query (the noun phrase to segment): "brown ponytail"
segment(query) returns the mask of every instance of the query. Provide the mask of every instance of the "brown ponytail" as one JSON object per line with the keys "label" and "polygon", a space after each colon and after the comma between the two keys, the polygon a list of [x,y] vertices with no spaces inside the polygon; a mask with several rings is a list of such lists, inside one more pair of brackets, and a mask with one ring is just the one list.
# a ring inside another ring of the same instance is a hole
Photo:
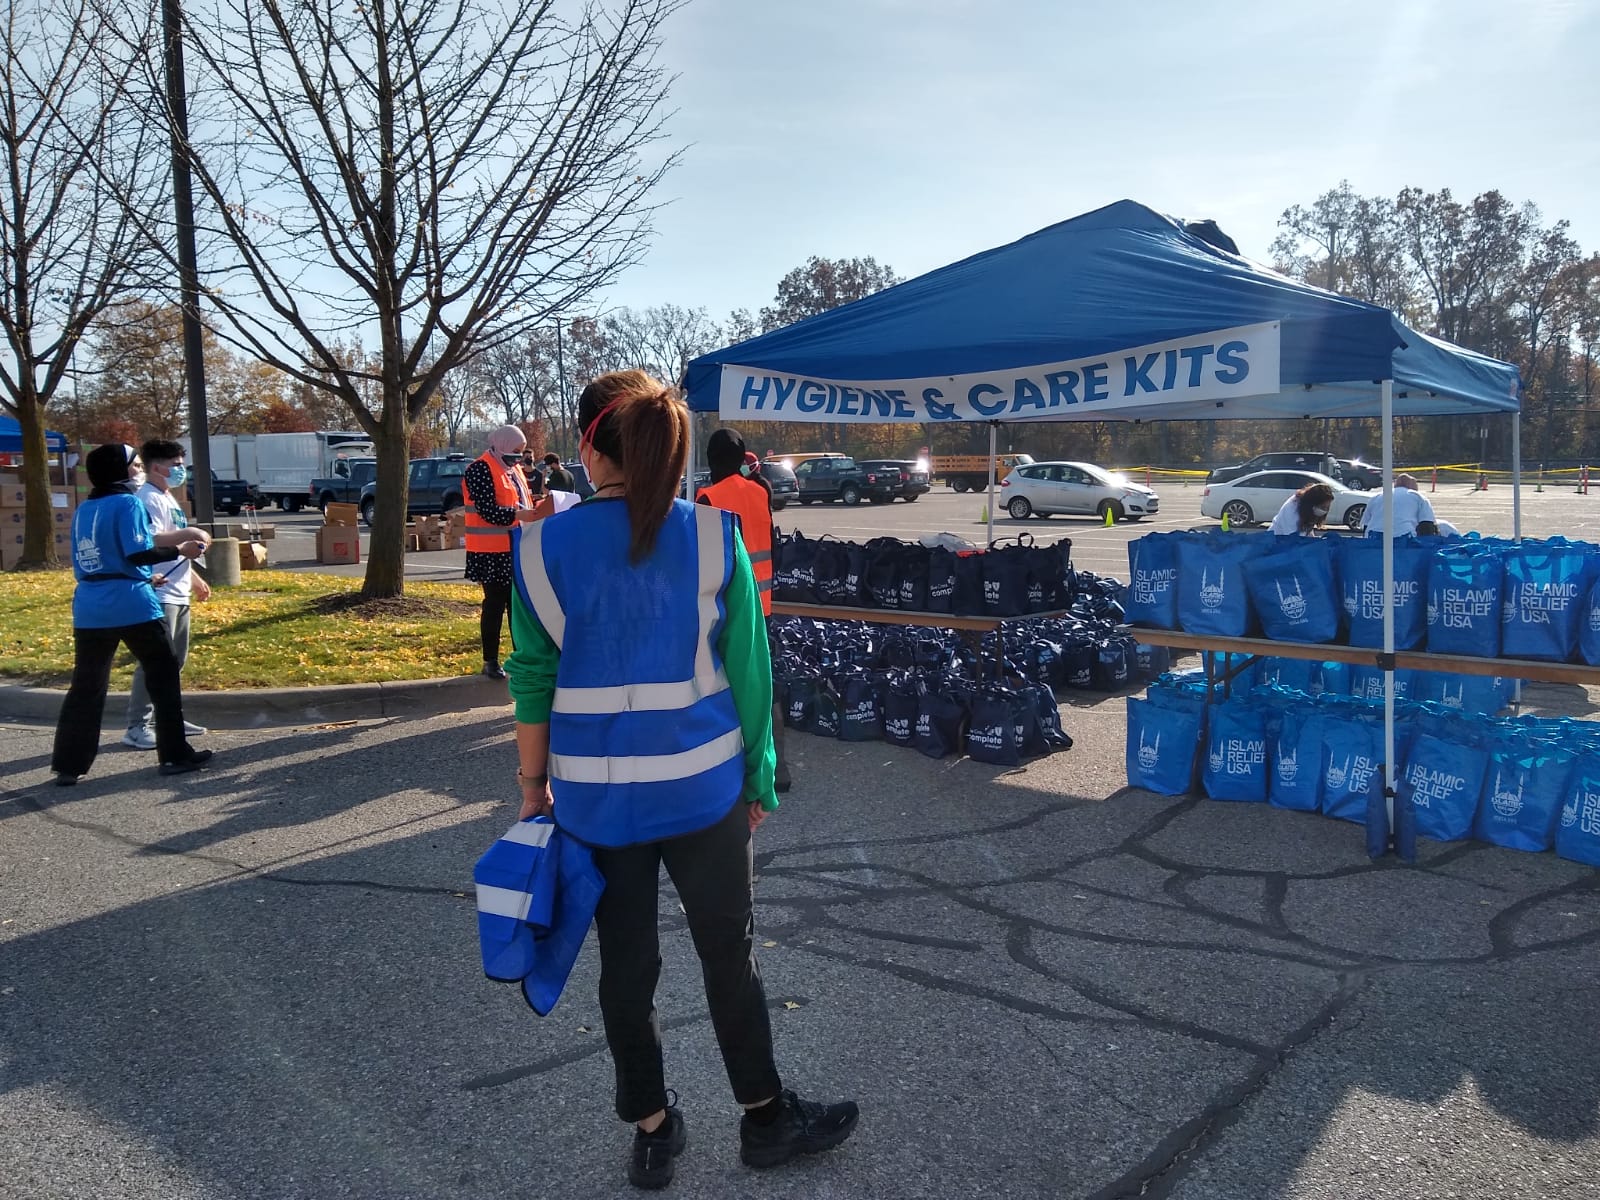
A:
{"label": "brown ponytail", "polygon": [[626,478],[625,496],[631,531],[630,558],[635,564],[650,555],[677,491],[686,466],[690,434],[688,410],[673,388],[636,369],[601,376],[586,387],[579,402],[579,426],[596,450],[621,466]]}

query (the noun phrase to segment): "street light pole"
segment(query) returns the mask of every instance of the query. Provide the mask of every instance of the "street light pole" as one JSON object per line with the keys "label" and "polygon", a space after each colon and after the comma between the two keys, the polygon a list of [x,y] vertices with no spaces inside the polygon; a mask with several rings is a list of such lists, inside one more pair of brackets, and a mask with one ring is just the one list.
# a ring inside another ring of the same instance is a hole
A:
{"label": "street light pole", "polygon": [[187,101],[182,49],[182,0],[163,0],[164,57],[172,149],[175,217],[180,283],[180,295],[196,517],[200,524],[212,523],[214,516],[202,335],[199,313],[199,289],[194,215],[188,145]]}

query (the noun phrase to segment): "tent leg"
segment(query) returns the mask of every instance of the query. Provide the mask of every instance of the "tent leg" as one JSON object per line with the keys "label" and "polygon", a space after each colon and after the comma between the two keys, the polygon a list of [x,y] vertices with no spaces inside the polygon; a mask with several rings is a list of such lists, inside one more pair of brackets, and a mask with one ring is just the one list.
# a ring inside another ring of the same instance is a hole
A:
{"label": "tent leg", "polygon": [[1383,646],[1385,666],[1384,743],[1384,791],[1389,828],[1395,830],[1396,767],[1395,762],[1395,679],[1393,666],[1395,647],[1394,614],[1394,537],[1393,386],[1391,380],[1383,380],[1381,386],[1382,463],[1385,520],[1382,539],[1383,601]]}
{"label": "tent leg", "polygon": [[989,460],[987,514],[987,544],[991,549],[995,541],[994,530],[996,492],[996,455],[998,422],[992,420],[989,424]]}
{"label": "tent leg", "polygon": [[694,485],[697,457],[697,415],[692,410],[689,415],[689,437],[685,469],[684,498],[692,503],[696,498]]}
{"label": "tent leg", "polygon": [[[1512,448],[1513,470],[1512,480],[1513,492],[1513,540],[1520,544],[1522,539],[1521,528],[1521,485],[1522,467],[1520,437],[1520,411],[1513,414],[1512,437]],[[1513,683],[1513,703],[1520,706],[1522,698],[1522,681],[1519,677]]]}

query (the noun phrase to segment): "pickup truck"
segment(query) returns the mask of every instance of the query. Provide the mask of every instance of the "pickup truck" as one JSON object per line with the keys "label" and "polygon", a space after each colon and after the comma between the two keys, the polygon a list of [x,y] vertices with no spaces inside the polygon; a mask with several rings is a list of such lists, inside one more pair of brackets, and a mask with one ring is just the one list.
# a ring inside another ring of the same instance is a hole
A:
{"label": "pickup truck", "polygon": [[799,502],[804,506],[817,502],[841,501],[850,506],[858,504],[864,497],[874,502],[892,501],[900,484],[899,471],[870,471],[860,466],[851,458],[843,456],[811,458],[794,466]]}
{"label": "pickup truck", "polygon": [[314,478],[308,487],[309,501],[312,505],[324,511],[329,503],[358,503],[365,485],[374,481],[376,473],[376,460],[372,458],[354,458],[335,462],[333,476]]}
{"label": "pickup truck", "polygon": [[[912,502],[929,490],[929,476],[926,467],[912,460],[866,460],[858,464],[871,476],[888,476],[894,483],[889,500],[897,498]],[[874,502],[883,502],[874,497]]]}
{"label": "pickup truck", "polygon": [[[243,480],[223,480],[212,470],[212,510],[238,516],[243,507],[250,506],[258,509],[264,506],[264,499],[255,485]],[[187,486],[187,493],[192,508],[194,502],[194,485],[192,481]]]}
{"label": "pickup truck", "polygon": [[[472,460],[461,453],[447,456],[411,460],[408,490],[407,517],[443,514],[464,505],[464,473]],[[362,522],[371,526],[376,503],[376,480],[362,486],[358,503]]]}
{"label": "pickup truck", "polygon": [[[942,478],[955,492],[982,491],[988,488],[990,461],[988,454],[932,456],[929,472],[930,478]],[[996,482],[1002,481],[1016,466],[1033,464],[1034,460],[1031,455],[1023,453],[1003,453],[995,455],[994,467]]]}

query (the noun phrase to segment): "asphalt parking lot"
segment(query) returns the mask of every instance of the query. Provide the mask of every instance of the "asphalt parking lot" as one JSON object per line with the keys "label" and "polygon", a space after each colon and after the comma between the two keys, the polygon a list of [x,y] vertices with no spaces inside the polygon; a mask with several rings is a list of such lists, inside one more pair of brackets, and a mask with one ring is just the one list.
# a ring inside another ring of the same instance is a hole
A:
{"label": "asphalt parking lot", "polygon": [[[948,532],[983,543],[985,494],[958,494],[938,485],[913,503],[789,505],[774,518],[780,528],[856,541],[884,535],[912,540],[925,534]],[[1036,517],[1017,522],[1000,510],[994,524],[997,539],[1026,532],[1040,542],[1071,538],[1074,564],[1080,569],[1124,579],[1127,570],[1126,543],[1149,531],[1213,526],[1215,522],[1200,515],[1202,483],[1183,484],[1155,479],[1163,509],[1158,517],[1106,528],[1091,517]],[[1600,485],[1585,497],[1568,485],[1548,487],[1541,493],[1531,485],[1523,488],[1523,532],[1527,535],[1556,535],[1600,541]],[[1503,485],[1479,493],[1464,484],[1450,484],[1429,495],[1438,513],[1462,529],[1503,536],[1512,535],[1512,489]],[[315,560],[315,531],[322,518],[315,512],[288,514],[273,512],[265,520],[277,530],[268,550],[272,567],[360,577],[365,566],[319,566]],[[459,580],[464,568],[464,550],[408,553],[406,575],[416,579]],[[363,531],[362,542],[365,556],[369,536]]]}

